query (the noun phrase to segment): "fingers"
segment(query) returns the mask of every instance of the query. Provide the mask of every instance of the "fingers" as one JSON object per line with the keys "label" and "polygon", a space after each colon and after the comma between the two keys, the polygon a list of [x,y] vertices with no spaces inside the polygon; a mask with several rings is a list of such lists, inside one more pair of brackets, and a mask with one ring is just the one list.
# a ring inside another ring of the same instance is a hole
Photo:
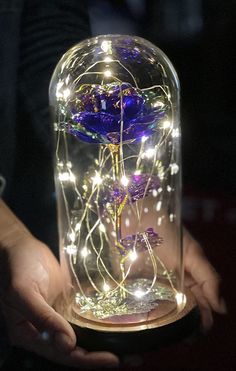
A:
{"label": "fingers", "polygon": [[89,352],[79,347],[75,347],[71,352],[65,353],[61,352],[55,344],[53,339],[40,336],[31,344],[25,344],[26,349],[27,349],[54,362],[73,367],[89,368],[108,367],[116,367],[119,365],[119,361],[118,357],[108,352]]}
{"label": "fingers", "polygon": [[213,319],[212,310],[210,305],[205,297],[203,296],[201,288],[196,284],[191,287],[191,291],[192,291],[195,297],[200,311],[201,319],[201,323],[203,331],[204,332],[205,332],[209,331],[213,324]]}
{"label": "fingers", "polygon": [[[93,368],[102,367],[117,367],[119,363],[119,360],[117,356],[108,352],[92,352],[90,353],[83,349],[75,346],[75,341],[72,343],[68,342],[67,336],[64,332],[68,331],[63,327],[63,332],[55,331],[55,327],[57,330],[61,329],[62,323],[56,323],[57,319],[44,320],[41,322],[43,318],[39,312],[38,317],[34,314],[30,313],[28,309],[26,313],[34,319],[34,323],[38,325],[38,329],[24,317],[15,309],[4,304],[4,311],[7,318],[8,332],[12,344],[37,354],[54,362],[73,367]],[[62,319],[70,328],[70,326],[63,318]],[[56,312],[55,314],[60,317]]]}
{"label": "fingers", "polygon": [[11,291],[5,303],[9,310],[15,311],[14,318],[16,319],[17,314],[19,318],[18,325],[22,319],[26,319],[36,328],[39,333],[46,332],[50,334],[51,338],[53,338],[55,343],[61,350],[66,352],[71,351],[74,349],[76,342],[76,337],[74,332],[69,323],[50,306],[46,302],[42,296],[37,291],[29,290],[28,291],[24,288],[20,288],[18,287]]}
{"label": "fingers", "polygon": [[[184,237],[185,259],[185,268],[187,272],[191,275],[194,281],[201,289],[201,296],[205,298],[211,308],[215,311],[221,314],[225,314],[227,311],[225,303],[223,299],[224,298],[220,298],[220,284],[221,280],[219,275],[207,259],[200,245],[186,232]],[[199,300],[200,293],[198,293],[198,298]]]}
{"label": "fingers", "polygon": [[[72,367],[94,368],[103,367],[116,367],[119,365],[119,361],[118,357],[108,352],[92,352],[90,353],[83,349],[78,347],[74,347],[73,351],[66,352],[62,352],[61,350],[55,342],[54,338],[46,332],[40,334],[29,322],[25,321],[10,329],[11,334],[14,339],[14,345],[28,350],[56,363]],[[31,336],[28,335],[33,335],[33,339]]]}

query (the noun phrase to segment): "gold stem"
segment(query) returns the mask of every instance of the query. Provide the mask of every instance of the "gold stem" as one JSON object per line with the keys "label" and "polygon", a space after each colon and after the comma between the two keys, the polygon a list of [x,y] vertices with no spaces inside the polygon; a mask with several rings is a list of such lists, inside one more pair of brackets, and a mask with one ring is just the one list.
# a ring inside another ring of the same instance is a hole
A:
{"label": "gold stem", "polygon": [[[111,144],[109,146],[112,155],[113,175],[113,180],[115,181],[119,181],[120,175],[120,150],[119,145],[115,145]],[[119,206],[116,202],[114,206],[115,210],[114,217],[115,221],[116,245],[120,245],[121,237],[121,213],[119,209]]]}
{"label": "gold stem", "polygon": [[[113,176],[113,181],[118,182],[120,181],[121,173],[120,149],[120,145],[116,145],[110,144],[109,147],[112,156]],[[115,245],[124,250],[124,248],[120,242],[122,237],[121,224],[121,219],[122,211],[123,207],[115,202],[114,209],[114,217],[115,231],[116,237]],[[120,263],[121,277],[122,282],[124,282],[125,278],[125,271],[124,267],[123,258]],[[126,296],[126,293],[123,287],[121,285],[120,289],[120,293],[123,298],[127,297]]]}

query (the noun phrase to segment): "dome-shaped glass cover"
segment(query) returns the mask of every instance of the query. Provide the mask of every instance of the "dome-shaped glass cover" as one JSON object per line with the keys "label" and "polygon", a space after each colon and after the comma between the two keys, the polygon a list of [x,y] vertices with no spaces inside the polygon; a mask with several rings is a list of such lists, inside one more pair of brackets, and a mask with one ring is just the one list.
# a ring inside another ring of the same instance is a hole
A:
{"label": "dome-shaped glass cover", "polygon": [[56,167],[55,174],[57,194],[62,265],[68,277],[63,298],[63,314],[74,323],[86,322],[86,327],[108,324],[115,326],[148,322],[171,321],[172,316],[183,308],[185,300],[182,285],[183,280],[180,209],[180,139],[179,116],[179,90],[178,81],[174,68],[161,50],[142,38],[120,35],[105,35],[86,40],[72,47],[60,60],[54,72],[50,87],[50,102],[53,114],[56,140],[55,151]]}

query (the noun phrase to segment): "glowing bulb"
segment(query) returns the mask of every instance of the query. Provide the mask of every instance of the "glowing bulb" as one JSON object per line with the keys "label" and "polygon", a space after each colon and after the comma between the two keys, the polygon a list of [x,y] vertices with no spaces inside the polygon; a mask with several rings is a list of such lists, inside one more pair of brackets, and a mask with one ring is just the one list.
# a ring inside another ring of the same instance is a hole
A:
{"label": "glowing bulb", "polygon": [[70,179],[70,173],[68,172],[60,172],[58,176],[59,180],[63,182],[64,181],[69,181]]}
{"label": "glowing bulb", "polygon": [[180,136],[180,132],[178,128],[174,129],[173,128],[172,135],[173,138],[178,138]]}
{"label": "glowing bulb", "polygon": [[157,197],[158,195],[158,193],[156,189],[155,188],[152,192],[153,197]]}
{"label": "glowing bulb", "polygon": [[105,60],[103,61],[108,63],[112,61],[112,58],[108,56],[107,56],[103,59]]}
{"label": "glowing bulb", "polygon": [[129,255],[129,257],[131,261],[135,261],[136,260],[138,256],[136,251],[134,250],[135,251],[131,251]]}
{"label": "glowing bulb", "polygon": [[164,121],[162,125],[163,129],[170,129],[171,127],[172,126],[170,121],[166,120],[167,121]]}
{"label": "glowing bulb", "polygon": [[106,283],[104,283],[103,288],[104,291],[107,292],[110,290],[110,286]]}
{"label": "glowing bulb", "polygon": [[134,173],[134,175],[140,175],[141,174],[141,170],[136,170]]}
{"label": "glowing bulb", "polygon": [[158,201],[156,205],[156,211],[160,211],[161,210],[162,202],[160,201]]}
{"label": "glowing bulb", "polygon": [[77,223],[75,226],[75,231],[79,231],[81,228],[81,223]]}
{"label": "glowing bulb", "polygon": [[131,219],[127,218],[125,220],[125,226],[128,227],[130,226],[130,220]]}
{"label": "glowing bulb", "polygon": [[101,223],[99,226],[99,230],[104,233],[106,232],[106,228],[105,228],[104,224]]}
{"label": "glowing bulb", "polygon": [[155,148],[150,148],[148,149],[144,152],[144,156],[148,158],[148,159],[152,158],[155,154]]}
{"label": "glowing bulb", "polygon": [[121,184],[126,187],[128,185],[129,181],[129,180],[124,174],[121,178]]}
{"label": "glowing bulb", "polygon": [[112,76],[112,72],[109,70],[105,70],[104,73],[105,77],[111,77]]}
{"label": "glowing bulb", "polygon": [[157,225],[160,226],[162,223],[162,217],[158,217],[157,221]]}
{"label": "glowing bulb", "polygon": [[144,209],[144,213],[148,213],[149,210],[146,206]]}
{"label": "glowing bulb", "polygon": [[186,304],[186,297],[183,293],[179,292],[175,295],[175,298],[178,306],[181,306]]}
{"label": "glowing bulb", "polygon": [[144,296],[146,294],[141,290],[136,290],[134,293],[134,295],[138,298],[140,298]]}
{"label": "glowing bulb", "polygon": [[171,164],[170,163],[171,175],[177,174],[179,170],[179,166],[175,163]]}
{"label": "glowing bulb", "polygon": [[68,88],[64,90],[63,93],[63,97],[65,100],[69,97],[71,93],[70,88],[69,90]]}
{"label": "glowing bulb", "polygon": [[167,185],[167,192],[171,192],[172,190],[171,186],[169,185]]}
{"label": "glowing bulb", "polygon": [[155,107],[163,108],[164,107],[164,103],[160,101],[157,101],[153,103],[153,107],[154,107],[157,108]]}
{"label": "glowing bulb", "polygon": [[143,144],[145,142],[147,142],[145,141],[149,138],[146,136],[142,136],[141,140]]}
{"label": "glowing bulb", "polygon": [[83,247],[80,253],[83,258],[86,258],[89,254],[90,253],[88,249],[86,248],[88,247]]}
{"label": "glowing bulb", "polygon": [[73,242],[75,241],[76,237],[75,232],[71,232],[69,235],[70,240]]}
{"label": "glowing bulb", "polygon": [[106,40],[105,40],[101,42],[101,49],[106,53],[110,51],[112,50],[110,50],[111,48],[111,42]]}
{"label": "glowing bulb", "polygon": [[77,252],[77,246],[73,244],[69,244],[71,245],[68,245],[64,248],[66,252],[70,255],[75,255]]}
{"label": "glowing bulb", "polygon": [[93,182],[93,185],[100,185],[102,182],[102,178],[99,173],[98,174],[97,171],[95,176],[91,178]]}
{"label": "glowing bulb", "polygon": [[70,173],[69,179],[71,182],[75,182],[76,179],[74,174],[71,172]]}

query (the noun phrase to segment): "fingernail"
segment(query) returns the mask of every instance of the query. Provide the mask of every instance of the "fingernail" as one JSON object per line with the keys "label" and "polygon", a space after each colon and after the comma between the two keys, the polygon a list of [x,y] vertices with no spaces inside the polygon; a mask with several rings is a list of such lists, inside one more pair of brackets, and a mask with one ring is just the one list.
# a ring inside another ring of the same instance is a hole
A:
{"label": "fingernail", "polygon": [[56,345],[61,351],[66,352],[71,351],[73,348],[73,342],[71,338],[72,337],[70,337],[64,333],[62,333],[56,332],[54,336],[54,340]]}
{"label": "fingernail", "polygon": [[220,309],[220,313],[225,314],[227,313],[227,306],[225,300],[222,298],[221,298],[219,303],[220,305],[219,304]]}

